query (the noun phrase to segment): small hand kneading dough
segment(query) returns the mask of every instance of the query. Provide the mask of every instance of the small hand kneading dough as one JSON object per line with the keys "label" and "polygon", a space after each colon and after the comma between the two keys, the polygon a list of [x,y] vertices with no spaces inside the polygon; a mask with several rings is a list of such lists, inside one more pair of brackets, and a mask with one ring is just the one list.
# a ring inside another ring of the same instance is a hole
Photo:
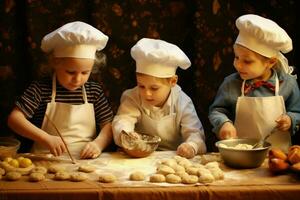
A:
{"label": "small hand kneading dough", "polygon": [[145,180],[145,174],[143,172],[137,171],[132,173],[131,172],[129,179],[133,181],[141,181]]}
{"label": "small hand kneading dough", "polygon": [[181,177],[182,179],[182,183],[187,184],[194,184],[198,182],[198,176],[192,175],[189,175]]}
{"label": "small hand kneading dough", "polygon": [[36,182],[41,181],[45,179],[45,177],[43,173],[36,172],[32,172],[29,176],[29,181],[34,182]]}
{"label": "small hand kneading dough", "polygon": [[167,181],[166,180],[165,176],[161,174],[154,174],[150,176],[149,181],[152,182],[159,183]]}
{"label": "small hand kneading dough", "polygon": [[58,171],[60,172],[56,172],[54,178],[56,180],[66,180],[70,179],[70,174],[68,172],[62,171]]}
{"label": "small hand kneading dough", "polygon": [[22,173],[11,171],[7,173],[6,174],[5,176],[6,180],[12,181],[16,181],[20,179],[22,175],[20,174]]}
{"label": "small hand kneading dough", "polygon": [[101,174],[99,177],[99,182],[106,183],[112,183],[116,181],[117,179],[115,175],[108,173],[106,174]]}
{"label": "small hand kneading dough", "polygon": [[166,177],[166,182],[171,183],[181,183],[181,178],[179,176],[172,174],[168,174]]}
{"label": "small hand kneading dough", "polygon": [[88,178],[86,174],[81,172],[73,172],[70,176],[70,180],[76,182],[80,182],[86,180]]}
{"label": "small hand kneading dough", "polygon": [[78,171],[85,172],[85,173],[89,173],[94,171],[97,169],[95,167],[91,165],[86,164],[84,165],[79,166]]}
{"label": "small hand kneading dough", "polygon": [[34,167],[31,171],[31,173],[36,172],[44,174],[48,173],[47,172],[47,168],[46,168],[42,166],[38,166]]}
{"label": "small hand kneading dough", "polygon": [[54,174],[60,171],[64,171],[66,169],[64,167],[57,165],[52,165],[48,168],[48,172],[50,173],[54,173]]}

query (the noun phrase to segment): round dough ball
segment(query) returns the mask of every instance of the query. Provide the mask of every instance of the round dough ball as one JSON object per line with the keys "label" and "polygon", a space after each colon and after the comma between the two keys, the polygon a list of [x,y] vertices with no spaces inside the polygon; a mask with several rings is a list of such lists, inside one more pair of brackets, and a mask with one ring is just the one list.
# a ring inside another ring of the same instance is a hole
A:
{"label": "round dough ball", "polygon": [[190,175],[198,175],[199,168],[194,167],[190,166],[191,167],[186,168],[186,172]]}
{"label": "round dough ball", "polygon": [[167,181],[166,180],[165,176],[161,174],[154,174],[150,176],[149,180],[150,182],[159,183]]}
{"label": "round dough ball", "polygon": [[180,178],[182,178],[182,183],[187,184],[194,184],[198,182],[198,176],[192,175],[186,175]]}
{"label": "round dough ball", "polygon": [[45,179],[45,177],[43,173],[36,172],[32,172],[29,176],[29,181],[36,182],[41,181]]}
{"label": "round dough ball", "polygon": [[59,165],[52,165],[48,168],[48,172],[50,173],[54,173],[54,174],[60,171],[65,171],[65,168]]}
{"label": "round dough ball", "polygon": [[184,167],[180,165],[176,165],[176,166],[177,167],[173,168],[176,173],[179,172],[185,172],[186,171]]}
{"label": "round dough ball", "polygon": [[211,173],[208,169],[204,168],[198,168],[198,175],[197,173],[198,177],[199,177],[204,174],[211,174]]}
{"label": "round dough ball", "polygon": [[89,173],[94,171],[97,169],[93,166],[88,164],[83,165],[79,166],[78,171],[85,172],[85,173]]}
{"label": "round dough ball", "polygon": [[174,169],[176,168],[177,164],[176,160],[174,159],[168,159],[164,160],[160,163],[166,165]]}
{"label": "round dough ball", "polygon": [[205,166],[207,169],[214,168],[219,168],[219,163],[215,161],[214,162],[210,162],[205,165]]}
{"label": "round dough ball", "polygon": [[219,168],[213,168],[209,169],[215,180],[219,180],[224,179],[224,175],[223,171]]}
{"label": "round dough ball", "polygon": [[70,179],[70,174],[68,172],[62,171],[58,171],[60,172],[56,172],[54,178],[56,180],[66,180]]}
{"label": "round dough ball", "polygon": [[181,177],[178,176],[174,174],[168,174],[166,177],[166,182],[176,184],[177,183],[181,183]]}
{"label": "round dough ball", "polygon": [[22,173],[11,171],[9,172],[7,172],[5,176],[6,180],[12,181],[16,181],[20,179],[22,175],[20,174]]}
{"label": "round dough ball", "polygon": [[202,174],[199,178],[199,182],[202,183],[210,183],[214,181],[215,180],[212,174],[210,173],[204,173],[206,174]]}
{"label": "round dough ball", "polygon": [[116,181],[117,179],[115,175],[108,173],[106,174],[101,174],[99,177],[99,182],[106,183],[111,183]]}
{"label": "round dough ball", "polygon": [[129,179],[133,181],[141,181],[145,180],[145,174],[143,172],[137,171],[132,173],[131,172]]}
{"label": "round dough ball", "polygon": [[186,172],[177,172],[174,174],[182,178],[183,176],[187,176],[190,175]]}
{"label": "round dough ball", "polygon": [[187,168],[191,166],[192,164],[188,159],[184,158],[181,160],[180,160],[178,164],[184,167],[185,168]]}
{"label": "round dough ball", "polygon": [[86,180],[88,178],[86,174],[81,172],[73,172],[70,176],[70,180],[76,182],[80,182]]}
{"label": "round dough ball", "polygon": [[175,173],[174,169],[168,166],[164,165],[160,165],[159,167],[158,165],[157,173],[160,174],[166,175],[169,174],[174,174]]}
{"label": "round dough ball", "polygon": [[34,167],[31,171],[31,173],[37,172],[38,173],[46,174],[47,172],[47,168],[46,168],[42,166],[38,166]]}

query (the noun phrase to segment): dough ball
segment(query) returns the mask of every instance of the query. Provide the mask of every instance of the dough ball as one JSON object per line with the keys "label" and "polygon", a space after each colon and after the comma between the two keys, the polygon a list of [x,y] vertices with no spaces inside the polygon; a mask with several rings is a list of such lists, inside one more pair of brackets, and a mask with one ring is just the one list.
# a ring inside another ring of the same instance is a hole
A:
{"label": "dough ball", "polygon": [[193,167],[192,166],[187,168],[186,167],[186,172],[190,175],[198,175],[199,168]]}
{"label": "dough ball", "polygon": [[48,172],[51,173],[55,174],[56,173],[60,171],[65,171],[65,168],[59,165],[52,165],[48,168]]}
{"label": "dough ball", "polygon": [[215,180],[219,180],[224,179],[224,175],[223,171],[219,168],[213,168],[209,169]]}
{"label": "dough ball", "polygon": [[168,159],[164,160],[160,163],[166,165],[174,169],[176,168],[177,164],[176,160],[174,159]]}
{"label": "dough ball", "polygon": [[149,181],[152,182],[159,183],[167,181],[166,180],[165,176],[161,174],[154,174],[150,176]]}
{"label": "dough ball", "polygon": [[29,181],[34,182],[36,182],[41,181],[45,179],[45,177],[43,173],[36,172],[32,172],[29,176]]}
{"label": "dough ball", "polygon": [[205,168],[205,166],[201,164],[197,163],[195,163],[191,166],[193,167],[200,168]]}
{"label": "dough ball", "polygon": [[46,168],[42,166],[38,166],[34,167],[31,171],[31,173],[38,172],[36,173],[46,174],[47,172],[47,168]]}
{"label": "dough ball", "polygon": [[76,182],[80,182],[86,180],[88,178],[86,174],[81,172],[73,172],[72,174],[71,172],[70,179],[70,180]]}
{"label": "dough ball", "polygon": [[178,176],[174,174],[168,174],[166,177],[166,182],[176,184],[177,183],[181,183],[181,177]]}
{"label": "dough ball", "polygon": [[160,165],[159,167],[158,165],[157,173],[160,174],[166,175],[169,174],[174,174],[175,173],[174,169],[168,166],[164,165]]}
{"label": "dough ball", "polygon": [[63,171],[59,171],[55,173],[54,179],[57,180],[69,180],[70,178],[70,174],[67,172]]}
{"label": "dough ball", "polygon": [[207,163],[216,161],[219,162],[221,161],[221,159],[220,155],[210,154],[205,154],[201,156],[201,164],[205,164],[204,165]]}
{"label": "dough ball", "polygon": [[194,184],[198,182],[198,176],[192,175],[185,175],[181,177],[182,179],[182,183],[187,184]]}
{"label": "dough ball", "polygon": [[176,173],[179,172],[185,172],[186,171],[184,167],[180,165],[176,165],[176,166],[177,167],[173,168]]}
{"label": "dough ball", "polygon": [[116,181],[117,180],[116,176],[110,173],[106,173],[108,174],[101,174],[99,177],[99,182],[106,183],[111,183]]}
{"label": "dough ball", "polygon": [[2,168],[0,168],[0,175],[4,175],[5,174],[5,170]]}
{"label": "dough ball", "polygon": [[214,181],[215,180],[212,174],[210,173],[204,173],[206,174],[202,174],[199,178],[199,182],[202,183],[210,183]]}
{"label": "dough ball", "polygon": [[183,176],[187,176],[190,175],[186,172],[177,172],[174,174],[182,178]]}
{"label": "dough ball", "polygon": [[129,179],[133,181],[141,181],[145,180],[145,174],[143,172],[137,171],[132,173],[131,172]]}
{"label": "dough ball", "polygon": [[204,168],[199,168],[198,171],[198,175],[197,173],[198,177],[199,177],[204,174],[211,174],[211,173],[208,169]]}
{"label": "dough ball", "polygon": [[185,159],[185,158],[178,155],[176,155],[173,157],[174,161],[175,159],[178,164],[180,161]]}
{"label": "dough ball", "polygon": [[178,164],[184,167],[185,169],[191,166],[192,164],[188,159],[184,158],[180,161],[179,162]]}
{"label": "dough ball", "polygon": [[79,166],[78,171],[85,172],[85,173],[89,173],[94,171],[97,169],[93,166],[88,164],[83,165]]}
{"label": "dough ball", "polygon": [[7,172],[5,176],[6,180],[12,181],[16,181],[20,179],[22,175],[20,174],[22,173],[11,171],[9,172]]}
{"label": "dough ball", "polygon": [[205,165],[205,166],[207,169],[214,168],[219,168],[219,163],[215,161],[214,162],[210,162]]}

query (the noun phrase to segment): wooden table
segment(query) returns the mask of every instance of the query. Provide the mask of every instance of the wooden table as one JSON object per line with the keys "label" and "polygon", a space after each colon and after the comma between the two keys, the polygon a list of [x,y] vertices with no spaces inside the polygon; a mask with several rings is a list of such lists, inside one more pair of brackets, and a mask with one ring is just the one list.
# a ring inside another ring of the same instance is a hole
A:
{"label": "wooden table", "polygon": [[[166,158],[170,158],[176,153],[165,151],[163,152],[156,152],[146,158],[136,159],[130,158],[122,153],[104,153],[98,158],[94,160],[82,160],[79,164],[75,165],[65,162],[58,163],[72,171],[76,171],[77,167],[82,163],[87,163],[97,166],[97,170],[89,175],[89,180],[82,182],[56,181],[52,179],[51,175],[44,181],[36,183],[29,182],[27,176],[23,176],[21,180],[15,182],[11,182],[4,180],[0,180],[0,200],[13,199],[48,199],[111,199],[121,200],[124,199],[138,200],[157,199],[168,199],[172,200],[183,199],[220,199],[224,200],[228,199],[232,200],[239,199],[253,199],[257,200],[262,199],[300,199],[300,178],[298,175],[291,173],[275,176],[268,171],[266,161],[260,168],[241,170],[231,169],[221,164],[221,168],[225,171],[225,179],[213,182],[205,185],[200,183],[195,185],[173,184],[164,183],[160,184],[150,183],[148,180],[135,182],[128,180],[128,177],[131,172],[137,170],[143,171],[147,176],[155,172],[157,161]],[[119,180],[115,183],[101,183],[97,181],[99,174],[109,172],[115,174]],[[54,163],[49,161],[35,161],[35,165],[48,165]],[[197,163],[197,157],[192,161]]]}

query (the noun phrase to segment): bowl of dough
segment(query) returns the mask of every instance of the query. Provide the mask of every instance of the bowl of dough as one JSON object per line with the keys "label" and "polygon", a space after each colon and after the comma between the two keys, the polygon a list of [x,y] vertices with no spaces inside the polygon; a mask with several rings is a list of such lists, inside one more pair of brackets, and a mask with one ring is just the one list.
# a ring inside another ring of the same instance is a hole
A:
{"label": "bowl of dough", "polygon": [[133,137],[127,134],[121,134],[121,141],[123,149],[129,156],[137,158],[147,157],[157,149],[161,140],[162,139],[158,136],[155,136],[142,134],[138,134],[138,137]]}
{"label": "bowl of dough", "polygon": [[271,146],[271,144],[265,141],[262,147],[257,148],[253,148],[253,146],[260,140],[256,139],[228,139],[226,140],[221,140],[215,143],[215,144],[218,148],[221,157],[226,165],[233,168],[256,168],[262,165],[267,155],[268,151]]}
{"label": "bowl of dough", "polygon": [[20,141],[12,137],[0,137],[0,159],[2,160],[7,157],[15,157],[19,148],[20,148]]}

